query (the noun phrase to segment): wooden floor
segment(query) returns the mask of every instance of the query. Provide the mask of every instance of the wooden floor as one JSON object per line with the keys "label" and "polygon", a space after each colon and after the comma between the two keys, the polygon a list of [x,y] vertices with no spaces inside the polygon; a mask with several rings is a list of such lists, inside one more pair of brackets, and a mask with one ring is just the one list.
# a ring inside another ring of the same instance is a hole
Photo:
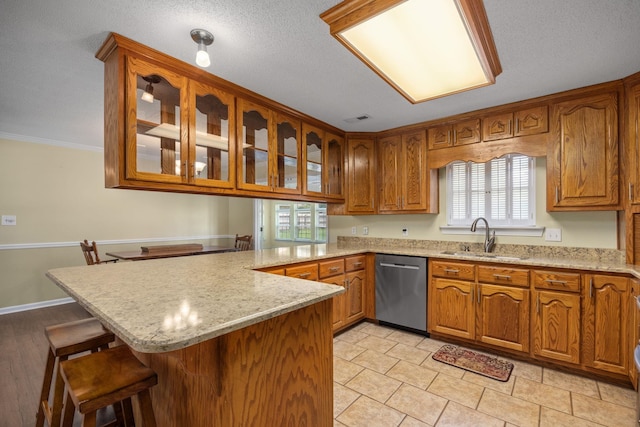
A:
{"label": "wooden floor", "polygon": [[[48,345],[43,331],[46,326],[89,317],[88,313],[76,303],[62,305],[10,314],[0,315],[0,348],[2,352],[0,359],[0,427],[34,426],[35,418],[43,377]],[[80,425],[79,417],[76,417],[74,425]]]}

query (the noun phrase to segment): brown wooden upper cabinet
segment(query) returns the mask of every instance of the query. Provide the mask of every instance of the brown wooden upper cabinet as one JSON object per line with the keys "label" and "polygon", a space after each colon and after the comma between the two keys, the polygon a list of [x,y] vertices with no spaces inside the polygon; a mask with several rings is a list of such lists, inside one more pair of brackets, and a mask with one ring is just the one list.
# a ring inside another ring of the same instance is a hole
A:
{"label": "brown wooden upper cabinet", "polygon": [[347,140],[347,163],[348,161],[346,209],[348,213],[357,214],[368,214],[375,213],[376,171],[376,161],[375,142],[374,138],[352,137]]}
{"label": "brown wooden upper cabinet", "polygon": [[238,151],[238,188],[255,191],[261,191],[291,194],[301,194],[300,178],[301,174],[300,152],[301,121],[252,102],[239,98],[237,102],[238,116],[237,137],[242,145],[242,149]]}
{"label": "brown wooden upper cabinet", "polygon": [[303,194],[322,197],[328,199],[344,199],[344,193],[344,138],[338,136],[304,122],[302,128],[302,138],[303,156],[305,164],[302,176],[303,184]]}
{"label": "brown wooden upper cabinet", "polygon": [[235,148],[233,135],[234,117],[234,96],[202,83],[194,82],[176,73],[132,56],[127,56],[127,79],[126,104],[129,114],[125,129],[125,149],[123,153],[125,168],[125,178],[129,180],[184,184],[225,188],[233,188],[235,175],[234,158]]}
{"label": "brown wooden upper cabinet", "polygon": [[425,130],[383,138],[378,142],[379,194],[378,211],[382,213],[409,212],[437,213],[438,209],[437,198],[437,170],[427,170],[427,151],[425,141]]}
{"label": "brown wooden upper cabinet", "polygon": [[547,211],[578,210],[610,210],[619,208],[619,168],[618,145],[618,91],[609,92],[557,103],[552,106],[552,119],[554,136],[548,148],[547,163]]}
{"label": "brown wooden upper cabinet", "polygon": [[461,121],[453,124],[443,125],[428,129],[428,143],[429,149],[435,149],[454,146],[470,144],[480,142],[481,138],[480,131],[480,119],[474,119]]}
{"label": "brown wooden upper cabinet", "polygon": [[626,88],[626,93],[628,109],[627,123],[628,135],[628,140],[629,176],[628,199],[633,204],[640,204],[640,83],[635,83]]}
{"label": "brown wooden upper cabinet", "polygon": [[490,141],[548,132],[548,110],[547,105],[525,109],[514,112],[503,113],[486,117],[482,121],[482,141]]}

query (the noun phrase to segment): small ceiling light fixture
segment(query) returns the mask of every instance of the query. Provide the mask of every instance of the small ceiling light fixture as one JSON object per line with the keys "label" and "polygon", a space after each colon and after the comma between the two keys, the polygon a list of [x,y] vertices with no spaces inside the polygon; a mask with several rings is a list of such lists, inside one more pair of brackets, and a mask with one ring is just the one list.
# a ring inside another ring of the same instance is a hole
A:
{"label": "small ceiling light fixture", "polygon": [[207,46],[212,44],[214,40],[214,36],[209,32],[205,30],[201,29],[193,29],[190,34],[192,39],[198,44],[198,50],[196,56],[196,64],[201,67],[205,68],[210,66],[210,59],[206,47]]}
{"label": "small ceiling light fixture", "polygon": [[482,0],[346,0],[319,15],[330,27],[330,33],[374,71],[412,103],[416,103],[492,84],[502,71]]}
{"label": "small ceiling light fixture", "polygon": [[141,100],[151,103],[154,101],[153,88],[152,84],[156,84],[161,81],[160,77],[156,75],[146,76],[142,77],[147,83],[145,90],[141,96]]}

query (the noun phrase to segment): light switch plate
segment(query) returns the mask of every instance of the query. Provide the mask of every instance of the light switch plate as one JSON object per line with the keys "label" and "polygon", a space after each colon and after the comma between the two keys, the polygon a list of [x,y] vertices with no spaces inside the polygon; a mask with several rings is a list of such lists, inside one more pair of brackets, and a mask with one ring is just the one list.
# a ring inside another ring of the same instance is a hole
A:
{"label": "light switch plate", "polygon": [[409,235],[408,228],[403,228],[402,230],[402,234],[403,236],[407,236]]}
{"label": "light switch plate", "polygon": [[14,226],[17,224],[17,220],[15,215],[2,215],[1,218],[1,225],[6,226]]}
{"label": "light switch plate", "polygon": [[368,235],[369,231],[369,227],[367,226],[363,226],[363,227],[362,231],[363,235]]}

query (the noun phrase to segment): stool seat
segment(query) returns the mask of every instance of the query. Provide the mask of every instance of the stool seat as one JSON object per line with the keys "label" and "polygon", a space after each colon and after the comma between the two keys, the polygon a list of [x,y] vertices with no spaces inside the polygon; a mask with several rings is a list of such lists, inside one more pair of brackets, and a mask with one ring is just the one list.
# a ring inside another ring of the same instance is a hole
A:
{"label": "stool seat", "polygon": [[155,422],[148,389],[157,384],[157,376],[155,372],[143,364],[133,355],[128,347],[123,345],[81,357],[60,362],[60,372],[68,391],[67,399],[65,405],[63,426],[72,426],[74,407],[85,416],[85,425],[95,425],[95,412],[99,409],[128,399],[137,394],[145,426],[154,426]]}
{"label": "stool seat", "polygon": [[[45,327],[45,335],[49,343],[49,347],[40,399],[36,416],[36,427],[43,427],[45,417],[50,427],[58,427],[60,423],[64,393],[64,384],[59,374],[59,365],[56,369],[56,361],[67,360],[70,356],[89,351],[94,352],[108,348],[109,344],[115,340],[114,334],[108,330],[94,317]],[[54,377],[56,378],[55,389],[51,406],[49,404],[49,397]]]}
{"label": "stool seat", "polygon": [[50,347],[56,357],[68,356],[95,349],[113,342],[115,338],[114,334],[106,329],[96,318],[89,318],[57,325],[50,326],[45,328],[45,333],[50,345]]}

